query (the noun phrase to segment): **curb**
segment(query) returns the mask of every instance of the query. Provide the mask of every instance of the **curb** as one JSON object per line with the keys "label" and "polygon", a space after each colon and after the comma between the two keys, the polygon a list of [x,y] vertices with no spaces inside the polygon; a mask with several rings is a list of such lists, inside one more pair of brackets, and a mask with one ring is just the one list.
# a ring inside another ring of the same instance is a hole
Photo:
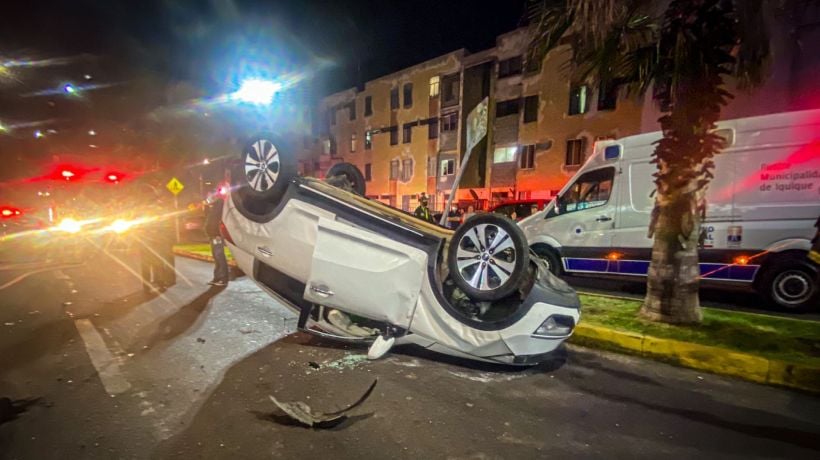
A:
{"label": "curb", "polygon": [[724,348],[690,343],[621,331],[581,323],[576,328],[571,341],[576,344],[615,351],[622,351],[690,368],[702,370],[717,374],[737,377],[754,382],[797,389],[820,394],[820,368],[782,361],[767,359],[759,356],[732,351]]}
{"label": "curb", "polygon": [[[215,259],[211,256],[201,254],[183,250],[182,249],[174,248],[173,251],[174,254],[179,256],[201,261],[209,262],[213,263]],[[237,264],[233,259],[228,260],[228,265],[234,268],[238,268]]]}

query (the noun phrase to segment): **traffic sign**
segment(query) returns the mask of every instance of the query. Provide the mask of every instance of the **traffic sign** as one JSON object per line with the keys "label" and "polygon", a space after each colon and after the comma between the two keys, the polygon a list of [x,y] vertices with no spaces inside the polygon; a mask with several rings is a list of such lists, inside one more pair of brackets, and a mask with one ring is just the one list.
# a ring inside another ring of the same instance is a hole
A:
{"label": "traffic sign", "polygon": [[184,188],[184,186],[176,177],[172,177],[170,181],[166,184],[166,188],[175,196],[179,194]]}

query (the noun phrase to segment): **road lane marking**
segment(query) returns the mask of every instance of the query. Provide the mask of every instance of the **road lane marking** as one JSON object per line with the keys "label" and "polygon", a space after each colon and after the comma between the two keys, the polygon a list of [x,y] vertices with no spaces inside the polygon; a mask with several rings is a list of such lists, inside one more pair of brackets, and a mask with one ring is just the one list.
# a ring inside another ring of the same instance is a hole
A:
{"label": "road lane marking", "polygon": [[131,385],[123,376],[119,366],[118,360],[112,354],[107,347],[104,340],[93,324],[90,319],[79,319],[75,321],[76,327],[85,345],[86,350],[101,380],[106,391],[110,395],[114,395],[122,393],[130,389]]}
{"label": "road lane marking", "polygon": [[3,290],[12,286],[18,283],[24,279],[32,275],[43,272],[50,271],[61,271],[62,268],[66,268],[77,267],[83,264],[74,264],[72,265],[63,265],[48,267],[43,268],[27,272],[22,274],[8,282],[0,286],[0,290]]}

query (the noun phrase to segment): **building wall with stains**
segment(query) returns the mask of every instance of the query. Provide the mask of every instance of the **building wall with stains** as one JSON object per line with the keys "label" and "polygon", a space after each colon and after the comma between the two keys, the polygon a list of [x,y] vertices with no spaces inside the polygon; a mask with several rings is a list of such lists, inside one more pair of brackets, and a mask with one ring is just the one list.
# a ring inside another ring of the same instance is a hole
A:
{"label": "building wall with stains", "polygon": [[[330,162],[346,161],[354,164],[365,174],[369,173],[370,179],[367,183],[367,195],[395,206],[412,210],[417,204],[418,195],[435,189],[435,181],[429,181],[427,177],[436,175],[435,167],[439,148],[439,135],[440,95],[431,96],[431,78],[439,77],[437,88],[441,90],[441,76],[460,72],[463,50],[459,50],[377,79],[367,82],[360,92],[354,88],[330,95],[321,101],[319,113],[327,114],[326,132],[322,137],[324,142],[330,141],[336,145],[335,152],[329,152]],[[391,98],[398,97],[397,107],[391,106]],[[391,178],[391,163],[399,167],[393,167],[396,177]],[[355,117],[350,116],[351,108],[355,108]],[[436,135],[430,140],[431,128]],[[366,147],[369,132],[370,148]],[[368,103],[371,110],[367,114]],[[395,142],[391,144],[391,135]]]}
{"label": "building wall with stains", "polygon": [[641,124],[642,98],[628,95],[623,88],[617,90],[617,97],[613,108],[599,108],[599,88],[586,85],[586,112],[573,115],[569,112],[572,86],[566,66],[572,54],[569,46],[562,46],[550,52],[543,60],[540,72],[526,75],[523,80],[523,97],[538,96],[537,120],[524,124],[524,114],[519,130],[519,158],[526,146],[535,146],[533,168],[518,168],[516,190],[521,198],[549,197],[551,193],[557,191],[579,169],[579,164],[567,164],[568,141],[581,139],[583,143],[580,164],[591,154],[594,143],[599,138],[618,138],[639,133]]}

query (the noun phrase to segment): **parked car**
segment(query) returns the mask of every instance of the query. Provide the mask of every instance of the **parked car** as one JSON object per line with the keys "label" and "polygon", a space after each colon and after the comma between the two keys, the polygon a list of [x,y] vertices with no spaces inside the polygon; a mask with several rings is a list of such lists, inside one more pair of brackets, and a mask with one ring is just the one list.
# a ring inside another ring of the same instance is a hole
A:
{"label": "parked car", "polygon": [[222,232],[239,267],[266,291],[299,314],[298,327],[305,332],[338,340],[377,343],[388,338],[399,344],[415,344],[441,353],[492,362],[522,365],[538,363],[571,335],[580,317],[578,296],[568,285],[553,275],[537,257],[530,257],[529,247],[519,227],[512,220],[493,214],[477,215],[454,232],[364,197],[366,184],[358,168],[348,163],[337,164],[326,174],[326,181],[297,176],[293,151],[277,136],[263,135],[249,141],[232,173],[232,190],[224,209]]}
{"label": "parked car", "polygon": [[[755,289],[777,306],[788,309],[819,308],[817,270],[806,258],[815,231],[813,227],[820,210],[820,109],[731,120],[718,123],[716,132],[726,139],[726,148],[715,157],[714,177],[706,192],[707,209],[701,229],[699,260],[704,284],[742,286]],[[600,277],[641,277],[647,275],[653,241],[646,235],[654,202],[654,183],[650,179],[657,168],[650,158],[662,133],[656,132],[596,143],[594,153],[560,192],[557,200],[538,213],[520,223],[532,247],[548,264],[553,272]]]}
{"label": "parked car", "polygon": [[527,199],[525,200],[514,200],[503,202],[490,208],[488,212],[500,214],[504,215],[513,219],[519,221],[543,209],[551,201],[547,199]]}

